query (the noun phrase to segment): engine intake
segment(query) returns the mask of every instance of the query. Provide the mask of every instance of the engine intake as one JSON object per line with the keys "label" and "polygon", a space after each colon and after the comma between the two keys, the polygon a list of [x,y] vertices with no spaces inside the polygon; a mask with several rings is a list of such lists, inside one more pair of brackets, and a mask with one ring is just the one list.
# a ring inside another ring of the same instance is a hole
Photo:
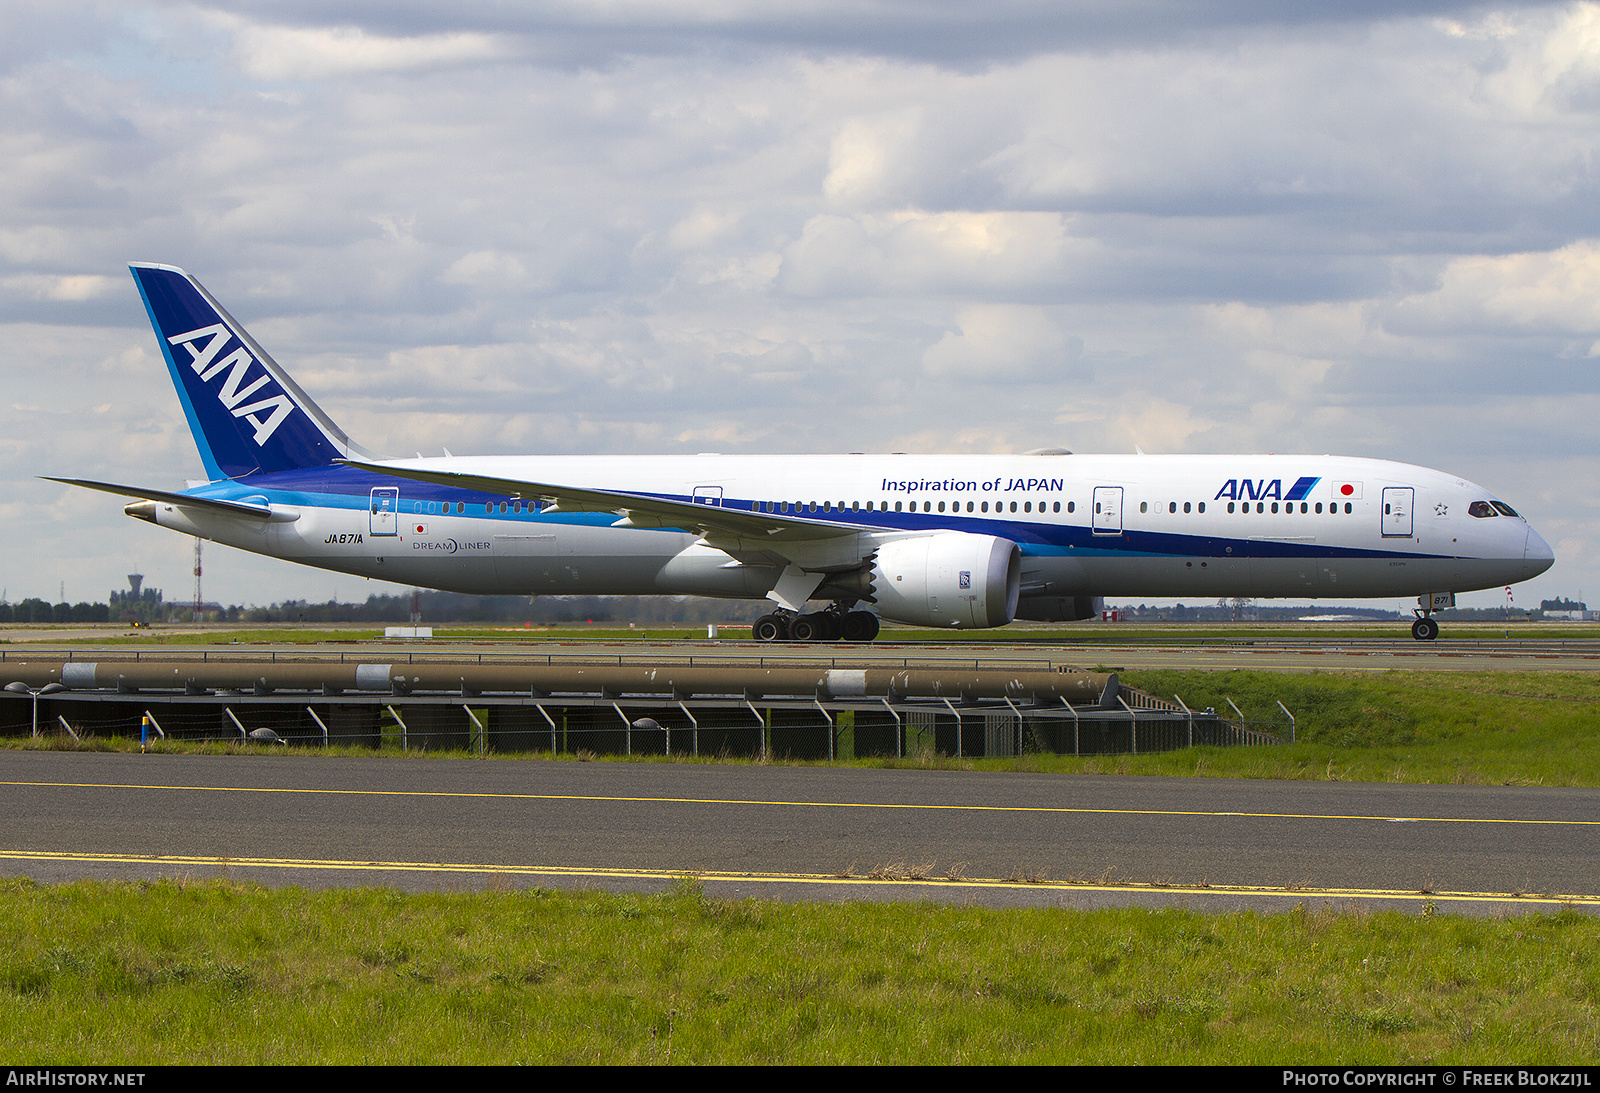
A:
{"label": "engine intake", "polygon": [[872,566],[872,592],[880,617],[911,624],[956,628],[984,628],[1005,625],[1013,620],[1018,606],[1021,572],[1020,550],[1014,542],[997,537],[960,532],[939,533],[891,541],[878,549]]}

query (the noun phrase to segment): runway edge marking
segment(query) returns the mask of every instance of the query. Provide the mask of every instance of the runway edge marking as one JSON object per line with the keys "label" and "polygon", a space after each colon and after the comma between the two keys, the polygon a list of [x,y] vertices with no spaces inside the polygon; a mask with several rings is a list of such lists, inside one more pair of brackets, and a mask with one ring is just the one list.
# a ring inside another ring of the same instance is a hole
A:
{"label": "runway edge marking", "polygon": [[113,853],[0,850],[0,860],[91,864],[375,872],[389,872],[674,881],[689,877],[705,882],[786,884],[859,885],[916,889],[938,888],[1206,896],[1269,896],[1303,899],[1428,900],[1439,902],[1569,905],[1600,908],[1600,895],[1500,893],[1461,891],[1413,891],[1390,889],[1317,888],[1301,886],[1198,885],[1052,881],[1015,881],[999,878],[899,878],[856,875],[542,866],[522,866],[463,863],[224,857],[189,855],[144,855]]}

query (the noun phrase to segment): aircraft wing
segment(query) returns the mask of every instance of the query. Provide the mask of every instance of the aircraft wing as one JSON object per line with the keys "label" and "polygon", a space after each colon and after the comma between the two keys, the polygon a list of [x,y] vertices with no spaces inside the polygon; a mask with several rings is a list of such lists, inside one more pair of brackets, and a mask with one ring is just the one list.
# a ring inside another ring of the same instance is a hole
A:
{"label": "aircraft wing", "polygon": [[244,501],[235,501],[201,497],[180,493],[85,480],[40,476],[44,479],[137,499],[154,501],[186,507],[217,510],[233,515],[244,515],[270,519],[274,514],[270,506]]}
{"label": "aircraft wing", "polygon": [[579,511],[623,513],[627,521],[620,526],[694,529],[711,539],[730,537],[745,541],[759,540],[763,546],[820,541],[855,535],[870,528],[787,514],[765,513],[628,492],[575,487],[471,473],[434,470],[347,459],[338,462],[375,473],[513,497],[552,499],[556,506],[545,511],[572,512]]}

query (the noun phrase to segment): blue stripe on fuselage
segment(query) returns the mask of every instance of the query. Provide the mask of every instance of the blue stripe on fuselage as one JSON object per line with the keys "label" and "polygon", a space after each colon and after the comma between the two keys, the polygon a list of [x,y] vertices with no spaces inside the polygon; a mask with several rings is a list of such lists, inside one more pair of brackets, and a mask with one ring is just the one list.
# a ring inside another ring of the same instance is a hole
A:
{"label": "blue stripe on fuselage", "polygon": [[[1017,542],[1024,556],[1098,556],[1359,558],[1426,558],[1446,555],[1213,535],[1127,530],[1111,535],[1096,535],[1088,526],[930,513],[852,511],[796,514],[814,522],[863,531],[927,531],[952,530],[991,535]],[[188,491],[197,496],[234,500],[260,495],[277,504],[366,511],[373,488],[400,488],[399,517],[464,516],[526,524],[530,520],[606,527],[617,519],[612,513],[499,513],[498,504],[511,496],[397,478],[343,465],[253,475],[244,480],[224,480]],[[758,513],[757,503],[727,498],[721,508]],[[425,511],[428,503],[468,505],[466,513]],[[690,495],[639,494],[662,500],[693,503]],[[1322,518],[1331,522],[1344,519],[1342,515]],[[496,506],[491,513],[481,507],[490,504]],[[659,529],[680,534],[685,529]]]}

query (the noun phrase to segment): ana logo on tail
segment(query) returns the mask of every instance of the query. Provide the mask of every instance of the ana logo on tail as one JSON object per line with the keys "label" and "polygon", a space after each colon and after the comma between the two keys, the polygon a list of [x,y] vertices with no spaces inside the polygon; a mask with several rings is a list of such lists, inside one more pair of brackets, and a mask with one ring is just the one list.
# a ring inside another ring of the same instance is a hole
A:
{"label": "ana logo on tail", "polygon": [[256,446],[263,446],[293,411],[294,405],[288,396],[282,393],[240,405],[271,381],[271,376],[262,368],[263,374],[247,387],[242,385],[251,365],[258,364],[242,344],[229,356],[218,359],[233,336],[225,325],[219,323],[169,337],[168,342],[175,346],[183,345],[191,355],[190,365],[202,381],[209,382],[221,373],[227,373],[217,394],[219,401],[237,418],[243,418],[256,428],[253,437]]}

